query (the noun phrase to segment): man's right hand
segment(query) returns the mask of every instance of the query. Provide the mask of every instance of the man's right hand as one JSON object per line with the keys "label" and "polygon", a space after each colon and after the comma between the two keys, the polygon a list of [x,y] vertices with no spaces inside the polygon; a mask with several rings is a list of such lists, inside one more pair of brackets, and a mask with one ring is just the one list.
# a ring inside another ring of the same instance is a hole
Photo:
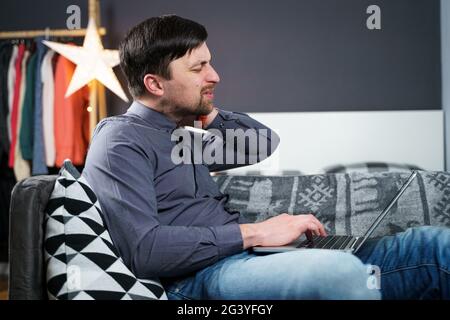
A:
{"label": "man's right hand", "polygon": [[250,224],[241,224],[240,227],[242,235],[244,249],[256,246],[280,246],[285,245],[299,238],[304,232],[309,239],[313,235],[325,236],[327,235],[323,226],[315,216],[311,214],[292,215],[284,213],[268,219],[262,222]]}

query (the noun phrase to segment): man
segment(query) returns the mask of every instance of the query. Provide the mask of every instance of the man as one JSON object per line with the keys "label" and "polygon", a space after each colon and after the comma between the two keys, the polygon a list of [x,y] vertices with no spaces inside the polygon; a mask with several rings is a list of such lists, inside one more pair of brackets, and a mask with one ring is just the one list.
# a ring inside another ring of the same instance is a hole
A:
{"label": "man", "polygon": [[[130,30],[120,46],[121,66],[126,76],[134,102],[125,114],[105,119],[97,127],[88,153],[84,174],[98,196],[112,238],[126,264],[140,278],[160,277],[170,299],[356,299],[449,297],[449,249],[443,245],[450,243],[450,232],[443,228],[426,228],[412,229],[402,234],[369,242],[358,256],[329,250],[307,250],[260,256],[251,253],[248,249],[254,246],[274,246],[287,244],[303,234],[326,235],[323,225],[311,214],[290,215],[282,214],[256,224],[238,224],[238,213],[228,211],[223,207],[226,199],[210,176],[210,170],[222,170],[250,163],[251,158],[261,161],[278,146],[278,136],[267,127],[244,114],[224,111],[214,107],[213,101],[215,88],[220,79],[211,64],[211,54],[206,43],[207,33],[204,27],[192,21],[171,15],[148,19]],[[215,130],[215,134],[201,142],[203,151],[214,145],[216,162],[179,161],[178,155],[188,160],[195,160],[195,145],[189,149],[190,137],[195,138],[195,134],[183,135],[185,125],[193,126],[196,119],[202,120],[202,129]],[[257,145],[240,147],[231,144],[226,135],[236,129],[258,132]],[[368,262],[381,268],[381,291],[368,284]],[[187,148],[178,148],[180,131]],[[244,161],[238,162],[239,155],[244,155]]]}

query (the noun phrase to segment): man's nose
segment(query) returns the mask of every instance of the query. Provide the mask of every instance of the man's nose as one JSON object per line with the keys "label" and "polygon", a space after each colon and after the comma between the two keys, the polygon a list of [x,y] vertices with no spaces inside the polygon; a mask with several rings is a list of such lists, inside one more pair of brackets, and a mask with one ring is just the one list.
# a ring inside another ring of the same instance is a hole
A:
{"label": "man's nose", "polygon": [[218,83],[220,80],[220,78],[218,74],[212,66],[210,66],[209,71],[207,74],[207,76],[206,81],[209,82]]}

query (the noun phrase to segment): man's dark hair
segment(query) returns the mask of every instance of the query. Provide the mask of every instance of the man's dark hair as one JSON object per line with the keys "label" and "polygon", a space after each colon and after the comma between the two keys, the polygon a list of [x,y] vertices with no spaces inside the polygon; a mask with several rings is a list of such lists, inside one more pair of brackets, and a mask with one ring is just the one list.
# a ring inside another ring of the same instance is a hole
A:
{"label": "man's dark hair", "polygon": [[205,27],[198,23],[175,15],[165,15],[158,17],[153,17],[146,20],[129,30],[119,47],[120,61],[120,65],[127,78],[129,90],[134,98],[139,97],[147,93],[143,81],[145,74],[155,74],[167,79],[171,79],[169,67],[170,62],[179,58],[196,48],[206,41],[207,35]]}

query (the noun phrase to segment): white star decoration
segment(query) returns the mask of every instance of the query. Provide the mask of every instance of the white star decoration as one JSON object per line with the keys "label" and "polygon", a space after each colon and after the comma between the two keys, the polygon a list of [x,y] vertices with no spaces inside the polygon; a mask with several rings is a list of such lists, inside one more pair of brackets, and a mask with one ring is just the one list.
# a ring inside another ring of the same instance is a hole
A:
{"label": "white star decoration", "polygon": [[90,19],[88,25],[85,38],[82,47],[43,40],[43,43],[69,60],[77,65],[65,96],[67,97],[87,84],[91,81],[96,79],[112,91],[127,103],[128,99],[112,69],[119,64],[119,59],[118,50],[104,50],[94,19]]}

